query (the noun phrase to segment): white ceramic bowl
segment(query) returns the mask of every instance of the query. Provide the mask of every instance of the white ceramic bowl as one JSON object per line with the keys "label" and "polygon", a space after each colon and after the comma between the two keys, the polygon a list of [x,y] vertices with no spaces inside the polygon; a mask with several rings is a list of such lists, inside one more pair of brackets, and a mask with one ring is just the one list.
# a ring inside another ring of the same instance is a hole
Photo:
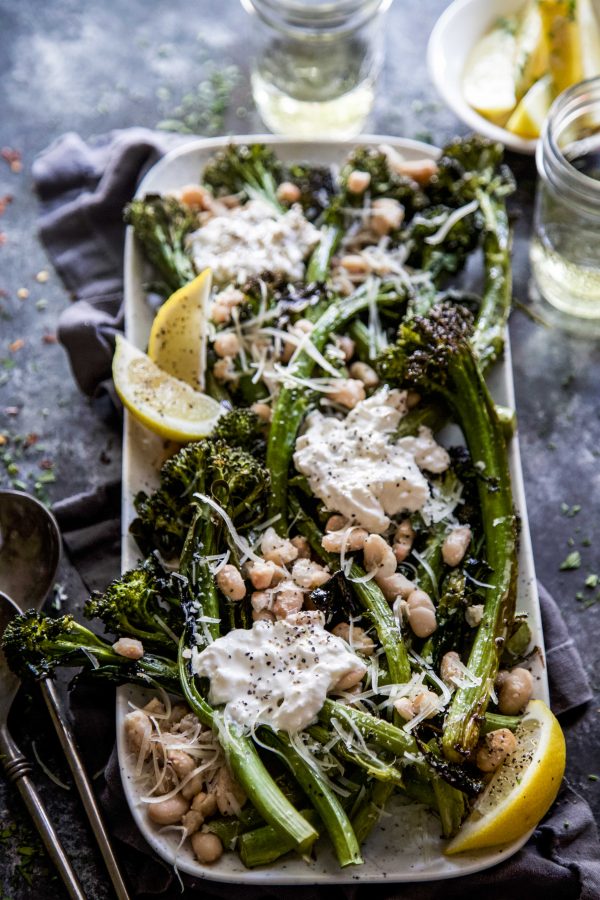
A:
{"label": "white ceramic bowl", "polygon": [[442,98],[453,111],[465,124],[478,133],[503,143],[507,147],[522,154],[534,154],[537,140],[523,139],[492,123],[480,115],[465,101],[462,91],[462,75],[467,58],[478,39],[488,31],[499,17],[510,15],[523,6],[524,0],[454,0],[439,18],[431,34],[428,46],[428,65],[430,76]]}

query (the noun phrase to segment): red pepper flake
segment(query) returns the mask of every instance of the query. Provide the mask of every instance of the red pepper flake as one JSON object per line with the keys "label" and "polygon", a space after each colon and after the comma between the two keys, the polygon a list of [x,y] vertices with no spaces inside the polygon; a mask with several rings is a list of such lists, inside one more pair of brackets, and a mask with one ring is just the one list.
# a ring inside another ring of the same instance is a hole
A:
{"label": "red pepper flake", "polygon": [[8,164],[12,172],[16,174],[21,172],[23,167],[22,160],[22,156],[21,152],[13,148],[7,147],[3,147],[0,151],[0,155]]}
{"label": "red pepper flake", "polygon": [[48,344],[55,344],[59,341],[55,333],[45,333],[42,337],[43,343]]}
{"label": "red pepper flake", "polygon": [[8,205],[12,202],[13,198],[11,194],[7,194],[0,198],[0,215],[4,214]]}
{"label": "red pepper flake", "polygon": [[54,466],[54,464],[52,460],[48,459],[42,459],[39,463],[39,467],[42,469],[47,470],[51,470]]}
{"label": "red pepper flake", "polygon": [[7,238],[6,233],[2,232],[0,232],[0,246],[2,246],[6,244]]}
{"label": "red pepper flake", "polygon": [[17,352],[22,349],[25,345],[25,340],[20,338],[10,343],[8,348],[10,352]]}
{"label": "red pepper flake", "polygon": [[23,443],[25,448],[32,446],[37,443],[39,439],[39,435],[36,433],[29,433],[25,438]]}
{"label": "red pepper flake", "polygon": [[17,416],[20,412],[20,408],[16,406],[8,406],[7,408],[6,406],[4,411],[6,415],[11,416]]}

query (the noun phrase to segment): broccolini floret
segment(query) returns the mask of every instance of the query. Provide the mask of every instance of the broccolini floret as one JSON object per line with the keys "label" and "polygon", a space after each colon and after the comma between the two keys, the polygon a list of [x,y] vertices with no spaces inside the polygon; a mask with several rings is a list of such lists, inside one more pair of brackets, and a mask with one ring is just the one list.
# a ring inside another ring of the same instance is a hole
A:
{"label": "broccolini floret", "polygon": [[162,292],[167,296],[192,280],[196,274],[192,261],[186,249],[186,237],[199,226],[197,218],[189,208],[182,204],[174,196],[148,195],[144,198],[134,200],[126,206],[124,213],[125,222],[133,227],[136,237],[141,244],[148,259],[155,268],[162,283]]}
{"label": "broccolini floret", "polygon": [[283,167],[273,151],[266,144],[231,144],[216,154],[203,170],[202,182],[210,188],[216,196],[237,194],[246,199],[263,199],[270,203],[278,210],[283,211],[277,197],[277,186],[283,178]]}

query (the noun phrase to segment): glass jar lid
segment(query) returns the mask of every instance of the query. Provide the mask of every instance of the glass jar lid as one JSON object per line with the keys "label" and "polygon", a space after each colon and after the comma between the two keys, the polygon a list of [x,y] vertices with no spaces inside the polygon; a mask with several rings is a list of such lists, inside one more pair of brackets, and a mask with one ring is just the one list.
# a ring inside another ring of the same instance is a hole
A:
{"label": "glass jar lid", "polygon": [[377,14],[388,9],[393,0],[240,0],[248,13],[255,13],[269,26],[279,31],[307,35],[329,34],[356,30],[364,25]]}

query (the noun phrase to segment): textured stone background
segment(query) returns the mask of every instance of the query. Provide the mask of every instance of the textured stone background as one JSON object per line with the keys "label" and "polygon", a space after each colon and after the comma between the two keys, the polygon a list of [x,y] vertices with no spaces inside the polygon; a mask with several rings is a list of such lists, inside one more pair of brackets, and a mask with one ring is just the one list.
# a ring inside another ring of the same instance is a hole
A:
{"label": "textured stone background", "polygon": [[[23,154],[23,172],[15,173],[0,159],[0,196],[13,196],[0,222],[5,238],[0,253],[0,434],[10,439],[0,450],[18,458],[0,457],[0,485],[7,485],[16,479],[55,500],[119,474],[120,459],[118,426],[103,407],[83,399],[73,384],[63,350],[52,341],[58,315],[70,301],[53,272],[45,284],[35,279],[48,266],[36,236],[36,201],[31,190],[29,170],[35,155],[57,136],[72,129],[85,137],[134,124],[152,127],[169,116],[187,94],[190,107],[202,105],[202,85],[214,67],[238,66],[241,74],[222,131],[234,134],[262,130],[248,91],[245,34],[249,24],[237,0],[170,0],[162,5],[132,0],[106,0],[102,3],[55,0],[50,5],[36,0],[0,0],[0,145],[16,148]],[[600,603],[588,605],[575,597],[580,590],[591,603],[597,592],[582,588],[586,574],[600,570],[600,550],[596,533],[600,492],[600,346],[594,339],[571,336],[536,322],[517,308],[511,322],[517,402],[526,489],[538,576],[556,596],[597,691],[600,687]],[[428,137],[439,143],[461,130],[460,123],[438,101],[426,71],[425,50],[430,29],[446,4],[440,0],[396,1],[390,12],[386,64],[369,130],[411,137]],[[62,897],[61,888],[38,850],[15,791],[0,782],[0,887],[12,899]],[[73,793],[57,788],[38,766],[34,775],[91,900],[111,895]],[[599,773],[598,698],[569,730],[568,780],[600,811],[600,782],[589,777]],[[515,248],[515,296],[526,304],[528,295],[527,253],[535,175],[532,160],[508,156],[520,182],[512,207],[517,218]],[[41,759],[62,778],[69,778],[38,701],[24,696],[13,716],[13,730],[27,749],[33,737]],[[578,571],[559,573],[559,564],[571,549],[580,549],[583,562]],[[81,600],[81,586],[70,575],[66,587],[72,604]],[[38,443],[24,449],[15,436],[39,435]],[[582,506],[577,515],[566,516],[563,504]],[[20,287],[30,290],[27,299],[17,297]]]}

